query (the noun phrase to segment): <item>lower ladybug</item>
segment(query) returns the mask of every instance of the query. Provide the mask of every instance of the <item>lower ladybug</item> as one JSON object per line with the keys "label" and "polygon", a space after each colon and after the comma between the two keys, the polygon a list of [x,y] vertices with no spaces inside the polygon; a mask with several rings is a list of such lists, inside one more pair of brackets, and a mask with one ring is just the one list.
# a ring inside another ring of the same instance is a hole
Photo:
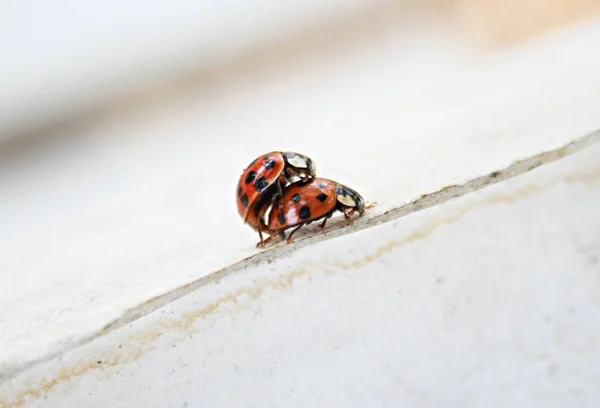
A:
{"label": "lower ladybug", "polygon": [[[321,178],[314,178],[306,182],[295,182],[284,189],[280,207],[274,206],[269,215],[268,230],[272,235],[281,234],[289,228],[296,227],[288,236],[287,243],[291,242],[293,234],[303,226],[318,220],[323,219],[319,227],[324,228],[327,221],[336,210],[343,212],[347,220],[357,211],[361,216],[366,209],[372,207],[374,203],[366,204],[360,194],[353,190],[332,180]],[[270,237],[265,243],[269,241]]]}
{"label": "lower ladybug", "polygon": [[[316,175],[316,165],[309,157],[293,152],[270,152],[259,157],[249,164],[240,177],[236,191],[236,200],[238,212],[245,222],[259,233],[260,241],[258,245],[262,245],[263,241],[262,231],[268,229],[264,221],[264,217],[271,203],[277,198],[282,196],[282,189],[296,178],[306,181]],[[280,200],[277,206],[281,206]]]}

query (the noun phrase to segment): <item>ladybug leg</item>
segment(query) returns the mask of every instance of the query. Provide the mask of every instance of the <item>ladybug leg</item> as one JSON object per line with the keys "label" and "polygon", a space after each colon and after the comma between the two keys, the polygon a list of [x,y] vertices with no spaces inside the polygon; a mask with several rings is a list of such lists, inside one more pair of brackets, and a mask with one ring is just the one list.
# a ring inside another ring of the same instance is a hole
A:
{"label": "ladybug leg", "polygon": [[261,208],[261,209],[258,214],[259,218],[258,227],[257,225],[258,234],[259,232],[260,241],[257,245],[257,249],[259,247],[264,247],[269,241],[270,236],[267,240],[263,240],[262,230],[268,232],[268,228],[265,223],[264,220],[264,216],[268,208],[266,205],[265,207]]}
{"label": "ladybug leg", "polygon": [[321,229],[324,229],[325,226],[327,221],[332,215],[331,212],[330,214],[326,216],[322,223],[322,224],[319,225],[320,230]]}
{"label": "ladybug leg", "polygon": [[270,237],[265,240],[264,241],[262,232],[263,230],[267,232],[268,232],[268,229],[263,220],[261,215],[261,217],[259,220],[258,227],[258,231],[260,239],[260,241],[257,245],[257,249],[259,247],[264,247],[268,242]]}
{"label": "ladybug leg", "polygon": [[270,238],[272,237],[268,237],[267,239],[263,240],[256,244],[256,248],[263,248],[270,242]]}
{"label": "ladybug leg", "polygon": [[[276,234],[272,234],[266,239],[262,242],[259,242],[256,247],[259,248],[263,248],[270,244],[273,239],[278,235]],[[286,235],[282,232],[279,234],[284,237]]]}
{"label": "ladybug leg", "polygon": [[261,236],[261,240],[260,242],[256,244],[256,248],[263,248],[267,246],[272,240],[274,237],[274,235],[270,235],[270,236],[263,240],[262,237],[262,233]]}
{"label": "ladybug leg", "polygon": [[264,205],[259,209],[257,214],[259,222],[258,221],[259,227],[259,229],[263,229],[266,230],[268,229],[264,221],[264,218],[267,211],[269,207],[268,205]]}
{"label": "ladybug leg", "polygon": [[322,222],[319,226],[320,229],[324,229],[326,223],[328,218],[325,218],[323,222],[323,224]]}
{"label": "ladybug leg", "polygon": [[288,236],[286,243],[289,244],[292,242],[292,238],[293,234],[303,226],[305,225],[303,224],[301,224],[293,230],[292,231]]}
{"label": "ladybug leg", "polygon": [[262,230],[261,222],[259,222],[258,227],[258,232],[260,239],[259,243],[257,243],[256,247],[263,247],[265,242],[263,239]]}

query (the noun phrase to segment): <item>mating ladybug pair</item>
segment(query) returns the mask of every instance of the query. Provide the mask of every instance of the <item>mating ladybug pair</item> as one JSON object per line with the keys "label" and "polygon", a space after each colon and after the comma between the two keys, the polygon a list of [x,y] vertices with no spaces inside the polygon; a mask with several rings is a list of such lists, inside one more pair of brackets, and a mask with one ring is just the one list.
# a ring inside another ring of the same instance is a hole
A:
{"label": "mating ladybug pair", "polygon": [[[363,198],[355,191],[334,181],[322,178],[316,178],[316,166],[311,159],[301,154],[290,152],[271,152],[257,158],[242,172],[237,188],[236,200],[238,211],[246,223],[259,233],[260,241],[256,247],[262,247],[278,234],[283,235],[285,230],[296,227],[288,236],[287,243],[291,242],[292,236],[299,228],[312,222],[323,219],[323,223],[319,227],[324,228],[327,220],[337,210],[343,212],[347,220],[357,211],[361,216],[372,204],[365,205]],[[265,216],[272,203],[273,205],[268,217],[268,223],[265,222]],[[262,231],[269,233],[270,237],[264,241]]]}

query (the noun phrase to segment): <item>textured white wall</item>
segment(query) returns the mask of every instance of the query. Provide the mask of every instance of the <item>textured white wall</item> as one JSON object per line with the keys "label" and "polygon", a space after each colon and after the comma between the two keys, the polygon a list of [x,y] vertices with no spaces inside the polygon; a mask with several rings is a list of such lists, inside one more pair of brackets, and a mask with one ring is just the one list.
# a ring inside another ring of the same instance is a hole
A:
{"label": "textured white wall", "polygon": [[0,400],[7,406],[56,407],[76,406],[145,407],[304,407],[308,406],[381,407],[489,406],[597,407],[600,403],[600,279],[600,162],[600,145],[511,180],[384,225],[296,251],[290,257],[221,279],[59,360],[44,364],[0,387]]}

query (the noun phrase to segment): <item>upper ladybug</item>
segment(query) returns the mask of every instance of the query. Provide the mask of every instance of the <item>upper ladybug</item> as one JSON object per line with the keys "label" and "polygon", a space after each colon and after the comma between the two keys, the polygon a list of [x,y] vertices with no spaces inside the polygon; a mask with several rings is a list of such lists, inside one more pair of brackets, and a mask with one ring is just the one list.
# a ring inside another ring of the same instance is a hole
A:
{"label": "upper ladybug", "polygon": [[236,192],[236,200],[238,212],[245,222],[259,232],[260,240],[259,246],[263,241],[262,230],[266,230],[264,216],[271,202],[277,197],[281,197],[283,187],[287,186],[295,178],[306,181],[316,176],[316,167],[314,163],[309,157],[293,152],[270,152],[259,157],[249,164],[240,177]]}

